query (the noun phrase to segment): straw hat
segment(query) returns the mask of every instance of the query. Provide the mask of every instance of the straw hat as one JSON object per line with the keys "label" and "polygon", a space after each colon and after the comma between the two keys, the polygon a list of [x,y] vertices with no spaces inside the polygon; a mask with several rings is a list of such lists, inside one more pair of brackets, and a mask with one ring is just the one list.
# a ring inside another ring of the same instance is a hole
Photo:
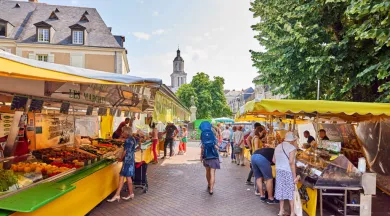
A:
{"label": "straw hat", "polygon": [[289,142],[295,141],[297,139],[294,135],[293,132],[287,132],[285,136],[285,137],[284,141]]}

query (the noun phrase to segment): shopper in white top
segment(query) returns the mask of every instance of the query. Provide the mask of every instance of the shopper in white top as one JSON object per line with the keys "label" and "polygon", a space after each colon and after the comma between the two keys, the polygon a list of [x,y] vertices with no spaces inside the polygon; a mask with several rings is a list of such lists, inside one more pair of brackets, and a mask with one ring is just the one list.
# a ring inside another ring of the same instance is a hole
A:
{"label": "shopper in white top", "polygon": [[275,150],[273,161],[276,166],[276,179],[275,198],[280,201],[280,208],[279,215],[284,215],[284,200],[289,200],[290,206],[291,216],[295,216],[294,207],[294,198],[295,184],[297,184],[299,177],[296,176],[296,170],[295,163],[296,149],[294,145],[296,138],[292,132],[286,133],[284,141],[277,146]]}
{"label": "shopper in white top", "polygon": [[229,126],[226,126],[224,131],[222,133],[222,137],[223,141],[227,142],[228,143],[226,147],[227,155],[230,155],[230,139],[231,133],[229,129]]}
{"label": "shopper in white top", "polygon": [[244,166],[244,157],[243,153],[244,141],[244,134],[242,130],[244,128],[241,126],[240,125],[234,133],[233,136],[234,148],[236,149],[240,148],[241,150],[240,152],[233,150],[236,156],[236,161],[237,165],[241,165]]}

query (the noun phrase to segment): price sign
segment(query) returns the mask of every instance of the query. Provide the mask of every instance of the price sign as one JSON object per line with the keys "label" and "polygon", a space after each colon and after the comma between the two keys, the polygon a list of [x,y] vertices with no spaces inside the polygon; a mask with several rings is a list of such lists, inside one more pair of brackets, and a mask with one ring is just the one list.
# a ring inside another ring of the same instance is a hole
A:
{"label": "price sign", "polygon": [[99,108],[98,113],[99,116],[106,116],[107,114],[107,108]]}
{"label": "price sign", "polygon": [[11,104],[11,110],[20,111],[25,111],[25,109],[28,99],[28,97],[24,96],[14,96]]}
{"label": "price sign", "polygon": [[88,116],[92,115],[93,111],[93,107],[92,106],[88,106],[86,114]]}
{"label": "price sign", "polygon": [[29,108],[29,112],[37,113],[41,113],[43,106],[44,101],[43,100],[33,99],[31,103]]}
{"label": "price sign", "polygon": [[119,109],[118,108],[116,115],[117,117],[121,117],[122,113],[123,112]]}
{"label": "price sign", "polygon": [[63,114],[69,114],[70,103],[64,102],[61,104],[60,113]]}
{"label": "price sign", "polygon": [[115,116],[116,110],[117,109],[114,109],[110,108],[110,116]]}

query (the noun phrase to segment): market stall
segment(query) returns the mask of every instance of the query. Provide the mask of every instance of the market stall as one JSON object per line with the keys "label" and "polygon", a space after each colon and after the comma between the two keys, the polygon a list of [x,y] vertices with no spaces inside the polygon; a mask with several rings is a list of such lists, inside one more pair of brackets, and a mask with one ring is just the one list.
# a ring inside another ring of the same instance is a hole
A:
{"label": "market stall", "polygon": [[[366,143],[370,141],[361,134],[369,134],[370,138],[375,128],[365,131],[361,130],[361,124],[388,121],[390,114],[390,104],[319,101],[289,100],[263,100],[250,102],[241,108],[237,118],[253,118],[260,115],[264,115],[279,119],[294,118],[294,124],[289,130],[302,137],[304,131],[311,127],[316,132],[322,128],[329,138],[328,141],[320,139],[319,135],[313,134],[318,140],[310,145],[306,143],[300,143],[297,158],[297,169],[302,178],[299,184],[303,208],[309,215],[316,215],[317,209],[317,198],[320,198],[320,212],[322,215],[322,202],[346,215],[350,211],[357,212],[361,215],[371,215],[371,196],[376,193],[375,183],[376,179],[376,173],[365,172],[366,162],[371,160],[366,155],[371,153]],[[283,134],[272,133],[276,139],[271,139],[271,145],[277,145],[283,138]],[[297,125],[297,121],[311,121],[312,123],[301,127]],[[372,171],[378,172],[368,163]],[[381,134],[376,134],[381,139]]]}
{"label": "market stall", "polygon": [[[114,161],[123,143],[117,140],[101,139],[95,139],[101,137],[108,138],[112,132],[112,120],[114,116],[126,116],[130,117],[135,113],[152,113],[155,107],[154,102],[157,92],[161,86],[161,81],[157,79],[147,79],[46,63],[22,58],[4,52],[0,52],[0,123],[1,162],[0,215],[83,215],[87,213],[117,188],[118,180],[118,174],[121,164]],[[140,136],[142,154],[150,150],[150,141],[145,137]],[[137,152],[136,160],[150,160],[147,156],[140,157],[141,152]]]}

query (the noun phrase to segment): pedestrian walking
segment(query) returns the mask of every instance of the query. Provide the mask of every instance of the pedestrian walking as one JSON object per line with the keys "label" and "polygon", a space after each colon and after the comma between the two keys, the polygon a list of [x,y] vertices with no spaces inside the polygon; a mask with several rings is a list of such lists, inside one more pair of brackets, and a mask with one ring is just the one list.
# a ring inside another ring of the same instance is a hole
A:
{"label": "pedestrian walking", "polygon": [[235,131],[233,136],[234,146],[234,151],[236,159],[236,164],[238,165],[245,166],[244,161],[243,149],[244,145],[244,134],[242,131],[242,126],[239,126],[236,131]]}
{"label": "pedestrian walking", "polygon": [[284,141],[275,148],[275,151],[273,161],[276,165],[276,179],[275,198],[280,201],[280,208],[279,215],[284,215],[284,200],[289,200],[291,214],[289,215],[295,216],[294,200],[294,196],[295,186],[299,180],[299,176],[296,176],[295,158],[296,154],[296,149],[294,145],[296,138],[292,132],[287,132]]}
{"label": "pedestrian walking", "polygon": [[202,122],[199,128],[202,131],[201,136],[201,154],[200,159],[202,162],[206,170],[206,177],[208,185],[207,189],[208,189],[209,194],[212,196],[215,183],[215,173],[217,169],[220,169],[220,165],[218,149],[218,142],[212,129],[212,125],[209,122],[205,121],[207,122]]}
{"label": "pedestrian walking", "polygon": [[158,129],[156,128],[156,124],[154,123],[152,123],[149,125],[152,130],[151,136],[152,140],[152,148],[154,159],[153,163],[157,164],[158,162],[157,146],[158,144],[159,139],[158,138]]}
{"label": "pedestrian walking", "polygon": [[[256,150],[257,149],[253,149],[253,141],[255,136],[255,132],[257,128],[261,128],[261,124],[257,122],[256,122],[252,131],[245,137],[243,138],[245,139],[244,141],[250,149],[250,153],[252,156],[252,152]],[[247,180],[245,184],[250,185],[254,184],[253,183],[252,181],[253,173],[252,166],[250,163],[250,171],[248,175]]]}
{"label": "pedestrian walking", "polygon": [[186,149],[187,141],[188,132],[186,127],[183,127],[182,129],[182,133],[180,137],[179,153],[180,154],[184,154],[186,153]]}
{"label": "pedestrian walking", "polygon": [[164,156],[161,158],[164,159],[166,158],[167,150],[166,150],[169,145],[170,151],[170,152],[169,156],[172,157],[174,152],[173,147],[175,139],[178,133],[178,130],[176,126],[171,122],[169,122],[165,129],[165,130],[164,134],[166,135],[164,143]]}
{"label": "pedestrian walking", "polygon": [[[126,200],[133,199],[134,197],[132,182],[132,177],[134,177],[135,171],[135,154],[137,142],[135,138],[135,137],[132,136],[132,128],[128,127],[123,127],[122,137],[126,138],[125,139],[124,150],[122,154],[118,160],[119,162],[123,162],[122,167],[120,172],[119,185],[114,196],[111,199],[107,200],[109,202],[120,201],[120,199]],[[120,193],[122,189],[124,182],[124,178],[126,178],[128,187],[128,191],[129,193],[127,197],[120,197]]]}
{"label": "pedestrian walking", "polygon": [[231,127],[231,125],[229,129],[230,133],[230,138],[231,154],[231,161],[232,163],[236,163],[236,160],[234,150],[234,142],[233,137],[234,133],[237,129],[236,126]]}
{"label": "pedestrian walking", "polygon": [[229,143],[226,146],[226,155],[229,155],[230,151],[230,138],[231,134],[230,133],[229,126],[226,126],[224,131],[222,133],[222,138],[225,143]]}

